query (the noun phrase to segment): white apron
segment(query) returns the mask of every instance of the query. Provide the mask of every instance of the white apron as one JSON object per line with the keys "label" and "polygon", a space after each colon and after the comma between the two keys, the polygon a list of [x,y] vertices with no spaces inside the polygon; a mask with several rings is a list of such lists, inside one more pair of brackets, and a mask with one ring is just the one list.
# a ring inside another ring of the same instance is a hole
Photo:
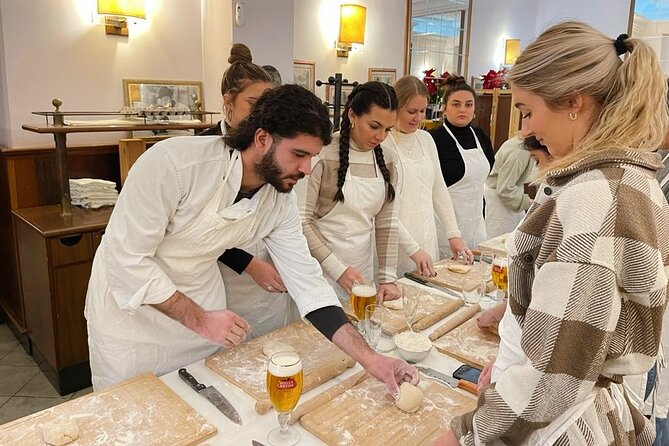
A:
{"label": "white apron", "polygon": [[[478,247],[479,243],[488,239],[483,213],[483,188],[485,180],[490,172],[490,166],[474,130],[470,128],[476,142],[477,148],[465,150],[457,140],[446,124],[442,125],[454,141],[464,162],[465,172],[462,179],[447,188],[452,200],[457,222],[460,229],[462,237],[470,249]],[[447,239],[442,236],[439,241],[440,258],[450,258],[452,254]],[[445,230],[442,223],[438,221],[438,234],[444,234]]]}
{"label": "white apron", "polygon": [[525,211],[521,211],[515,212],[511,210],[500,200],[496,190],[484,184],[485,212],[485,222],[488,240],[513,231],[523,219],[525,215]]}
{"label": "white apron", "polygon": [[[418,159],[410,159],[404,155],[395,137],[390,132],[389,136],[397,149],[399,164],[398,192],[395,197],[399,200],[399,220],[411,236],[436,262],[439,258],[439,248],[435,218],[435,212],[432,200],[432,193],[436,173],[435,167],[426,155],[418,137],[414,134],[415,139],[418,144],[418,149],[423,156]],[[397,276],[402,277],[405,272],[414,271],[416,266],[407,253],[400,249],[398,256]]]}
{"label": "white apron", "polygon": [[[374,229],[374,218],[380,211],[384,203],[386,195],[386,184],[377,167],[377,178],[367,178],[351,176],[349,168],[343,188],[344,202],[338,202],[330,212],[315,222],[316,227],[332,252],[344,265],[356,268],[364,278],[375,280],[374,269],[375,256]],[[327,280],[334,289],[341,302],[349,302],[349,294],[335,281],[338,279],[325,274]]]}
{"label": "white apron", "polygon": [[[111,294],[106,275],[105,244],[104,237],[94,259],[85,310],[88,325],[90,361],[94,387],[97,390],[144,372],[151,372],[161,375],[201,359],[217,351],[221,347],[201,337],[189,329],[150,306],[144,305],[132,312],[120,309]],[[235,150],[227,171],[216,192],[199,215],[180,231],[166,235],[154,254],[154,260],[169,277],[179,290],[206,310],[227,308],[225,288],[216,260],[225,249],[250,243],[255,235],[256,210],[266,201],[275,199],[272,188],[266,186],[250,200],[245,200],[219,211],[224,194],[225,185],[240,154]]]}

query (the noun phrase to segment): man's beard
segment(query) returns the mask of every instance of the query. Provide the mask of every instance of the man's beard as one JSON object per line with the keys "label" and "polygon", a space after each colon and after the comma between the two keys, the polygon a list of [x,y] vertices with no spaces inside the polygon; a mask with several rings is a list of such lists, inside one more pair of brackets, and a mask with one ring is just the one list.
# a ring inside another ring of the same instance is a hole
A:
{"label": "man's beard", "polygon": [[294,185],[288,185],[284,184],[283,180],[292,179],[298,180],[304,178],[305,174],[300,172],[300,173],[293,175],[285,175],[284,171],[276,161],[275,156],[277,142],[273,142],[271,146],[258,162],[254,163],[254,172],[264,181],[270,184],[278,191],[282,193],[288,193],[293,189]]}

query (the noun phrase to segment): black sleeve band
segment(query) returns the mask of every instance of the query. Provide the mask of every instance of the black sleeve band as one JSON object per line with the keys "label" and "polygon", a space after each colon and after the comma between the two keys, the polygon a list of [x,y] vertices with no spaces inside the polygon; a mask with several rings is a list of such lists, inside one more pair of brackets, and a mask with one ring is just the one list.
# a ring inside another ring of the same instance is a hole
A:
{"label": "black sleeve band", "polygon": [[320,332],[331,341],[333,336],[340,327],[350,322],[349,319],[341,307],[337,306],[328,306],[312,311],[306,315],[306,319],[310,321],[319,332]]}
{"label": "black sleeve band", "polygon": [[225,251],[218,259],[221,262],[239,274],[243,272],[249,264],[253,258],[253,255],[243,250],[236,248],[232,248]]}

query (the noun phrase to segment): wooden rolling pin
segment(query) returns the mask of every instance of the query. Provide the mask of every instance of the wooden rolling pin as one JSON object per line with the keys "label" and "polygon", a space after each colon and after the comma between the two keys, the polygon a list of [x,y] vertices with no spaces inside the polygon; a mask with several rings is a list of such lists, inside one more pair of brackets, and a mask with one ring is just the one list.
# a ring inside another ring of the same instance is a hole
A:
{"label": "wooden rolling pin", "polygon": [[431,341],[435,341],[442,336],[460,325],[468,320],[482,309],[480,307],[477,303],[471,306],[466,308],[462,311],[457,314],[451,319],[443,324],[434,331],[429,337]]}
{"label": "wooden rolling pin", "polygon": [[421,331],[458,310],[465,302],[461,299],[455,299],[457,300],[452,300],[437,307],[429,314],[416,322],[412,325],[414,331]]}
{"label": "wooden rolling pin", "polygon": [[[344,372],[348,368],[352,367],[356,363],[353,359],[346,355],[337,355],[330,359],[320,363],[318,370],[312,372],[304,375],[303,392],[311,390]],[[273,407],[269,399],[264,399],[256,401],[255,409],[258,414],[265,414]]]}
{"label": "wooden rolling pin", "polygon": [[314,410],[363,381],[369,377],[366,372],[362,370],[310,400],[296,407],[290,415],[289,424],[294,424],[304,415]]}

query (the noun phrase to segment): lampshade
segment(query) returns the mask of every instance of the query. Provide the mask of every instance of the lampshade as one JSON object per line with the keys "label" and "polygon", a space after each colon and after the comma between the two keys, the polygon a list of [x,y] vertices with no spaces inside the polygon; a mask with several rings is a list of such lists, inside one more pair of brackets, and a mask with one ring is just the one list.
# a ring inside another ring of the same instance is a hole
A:
{"label": "lampshade", "polygon": [[520,53],[520,39],[507,39],[505,42],[505,48],[504,65],[511,65],[515,63],[517,58]]}
{"label": "lampshade", "polygon": [[340,5],[340,22],[339,37],[338,41],[341,43],[353,43],[364,44],[366,17],[366,7],[358,5],[346,4]]}
{"label": "lampshade", "polygon": [[98,8],[98,14],[105,15],[123,16],[128,17],[133,17],[142,19],[146,19],[145,8],[145,4],[144,0],[97,0]]}

